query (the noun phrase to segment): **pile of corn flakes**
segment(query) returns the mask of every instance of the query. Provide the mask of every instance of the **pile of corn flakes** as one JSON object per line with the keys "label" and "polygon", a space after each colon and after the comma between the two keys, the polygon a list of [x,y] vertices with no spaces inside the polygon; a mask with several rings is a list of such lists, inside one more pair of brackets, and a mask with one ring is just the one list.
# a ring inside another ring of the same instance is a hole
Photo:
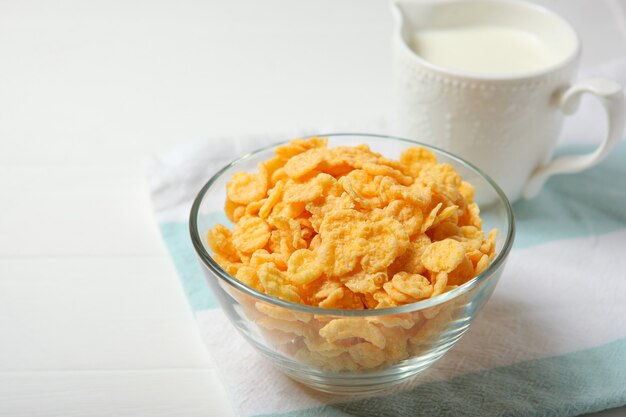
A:
{"label": "pile of corn flakes", "polygon": [[[486,269],[495,256],[496,229],[484,235],[478,206],[473,200],[474,189],[449,164],[439,164],[432,152],[420,147],[411,147],[402,152],[399,161],[389,160],[365,146],[327,148],[327,138],[316,137],[308,139],[297,139],[277,148],[275,157],[259,164],[259,173],[237,172],[227,185],[226,215],[234,224],[233,231],[220,224],[209,231],[207,238],[215,260],[229,273],[245,284],[267,294],[290,302],[335,309],[379,309],[398,306],[434,297],[465,283]],[[256,303],[256,321],[277,344],[291,344],[292,354],[301,359],[334,370],[370,369],[408,357],[411,339],[419,346],[420,331],[437,316],[382,318],[330,318],[296,313],[263,303]]]}

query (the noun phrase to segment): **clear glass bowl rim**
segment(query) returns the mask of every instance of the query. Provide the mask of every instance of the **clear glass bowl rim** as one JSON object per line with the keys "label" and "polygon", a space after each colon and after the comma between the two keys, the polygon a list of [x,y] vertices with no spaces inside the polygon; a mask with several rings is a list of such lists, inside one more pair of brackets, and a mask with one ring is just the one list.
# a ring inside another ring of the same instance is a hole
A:
{"label": "clear glass bowl rim", "polygon": [[390,139],[406,143],[411,146],[421,146],[427,149],[440,153],[475,172],[491,186],[505,206],[508,225],[504,245],[494,260],[486,270],[461,286],[438,296],[413,303],[391,308],[379,309],[350,310],[344,309],[330,309],[289,302],[279,299],[258,291],[242,283],[222,269],[204,248],[202,238],[198,233],[197,220],[201,204],[206,194],[217,180],[229,169],[258,154],[288,143],[289,140],[274,143],[246,154],[234,160],[215,173],[201,189],[194,200],[190,214],[189,226],[192,243],[197,254],[205,266],[218,277],[231,286],[244,293],[258,300],[284,308],[310,314],[319,315],[353,317],[365,317],[395,315],[423,310],[444,303],[465,293],[477,286],[496,272],[502,266],[510,251],[514,240],[515,232],[515,224],[512,206],[501,188],[484,172],[472,164],[455,155],[436,147],[411,140],[387,135],[360,133],[330,133],[305,136],[304,139],[312,137],[326,137],[330,138],[346,136],[360,136],[366,138]]}

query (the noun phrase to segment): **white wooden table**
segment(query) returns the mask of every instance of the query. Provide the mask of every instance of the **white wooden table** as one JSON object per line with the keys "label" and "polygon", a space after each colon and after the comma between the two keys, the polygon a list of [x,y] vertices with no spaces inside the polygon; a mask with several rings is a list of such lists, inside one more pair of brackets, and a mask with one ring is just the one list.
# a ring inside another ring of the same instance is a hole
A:
{"label": "white wooden table", "polygon": [[[320,130],[387,117],[391,99],[390,36],[392,25],[386,2],[374,0],[310,1],[262,0],[216,1],[70,0],[1,0],[0,5],[0,416],[232,416],[230,403],[205,352],[176,275],[158,235],[143,182],[140,158],[191,139],[233,133],[264,133],[319,126]],[[625,1],[610,0],[590,8],[591,1],[542,1],[565,14],[577,26],[587,47],[584,66],[606,59],[626,45]]]}

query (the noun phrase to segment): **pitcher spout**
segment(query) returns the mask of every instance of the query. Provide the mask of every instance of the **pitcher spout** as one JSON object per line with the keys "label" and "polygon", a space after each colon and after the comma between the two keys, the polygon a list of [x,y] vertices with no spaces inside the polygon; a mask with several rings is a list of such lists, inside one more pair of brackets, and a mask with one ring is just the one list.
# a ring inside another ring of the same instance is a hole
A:
{"label": "pitcher spout", "polygon": [[437,10],[441,7],[441,1],[433,0],[392,0],[390,3],[391,13],[396,24],[396,39],[399,40],[407,46],[411,45],[411,38],[413,33],[420,28],[430,23],[433,16],[437,14]]}

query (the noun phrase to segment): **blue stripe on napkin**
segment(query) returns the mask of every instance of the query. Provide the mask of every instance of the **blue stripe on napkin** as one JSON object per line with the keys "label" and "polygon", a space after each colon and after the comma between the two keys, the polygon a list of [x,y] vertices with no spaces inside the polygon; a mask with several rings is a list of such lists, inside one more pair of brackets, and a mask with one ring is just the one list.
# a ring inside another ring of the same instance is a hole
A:
{"label": "blue stripe on napkin", "polygon": [[[555,176],[549,179],[544,189],[536,199],[519,201],[514,206],[517,224],[517,234],[514,248],[523,248],[557,240],[588,236],[600,235],[621,229],[626,227],[626,143],[622,142],[614,152],[598,166],[577,174]],[[570,154],[571,150],[559,151],[559,154]],[[589,148],[573,153],[589,152]]]}
{"label": "blue stripe on napkin", "polygon": [[602,346],[563,355],[517,363],[512,365],[466,374],[447,381],[440,381],[423,384],[413,389],[396,394],[322,406],[315,408],[279,414],[264,415],[258,417],[308,417],[321,416],[336,417],[357,416],[361,417],[430,416],[461,416],[470,417],[493,416],[574,416],[622,406],[626,401],[626,339],[620,339]]}
{"label": "blue stripe on napkin", "polygon": [[218,307],[217,302],[210,290],[202,272],[189,235],[189,227],[187,222],[166,222],[159,225],[161,233],[172,258],[176,269],[180,277],[183,287],[193,311],[197,311],[216,308]]}

